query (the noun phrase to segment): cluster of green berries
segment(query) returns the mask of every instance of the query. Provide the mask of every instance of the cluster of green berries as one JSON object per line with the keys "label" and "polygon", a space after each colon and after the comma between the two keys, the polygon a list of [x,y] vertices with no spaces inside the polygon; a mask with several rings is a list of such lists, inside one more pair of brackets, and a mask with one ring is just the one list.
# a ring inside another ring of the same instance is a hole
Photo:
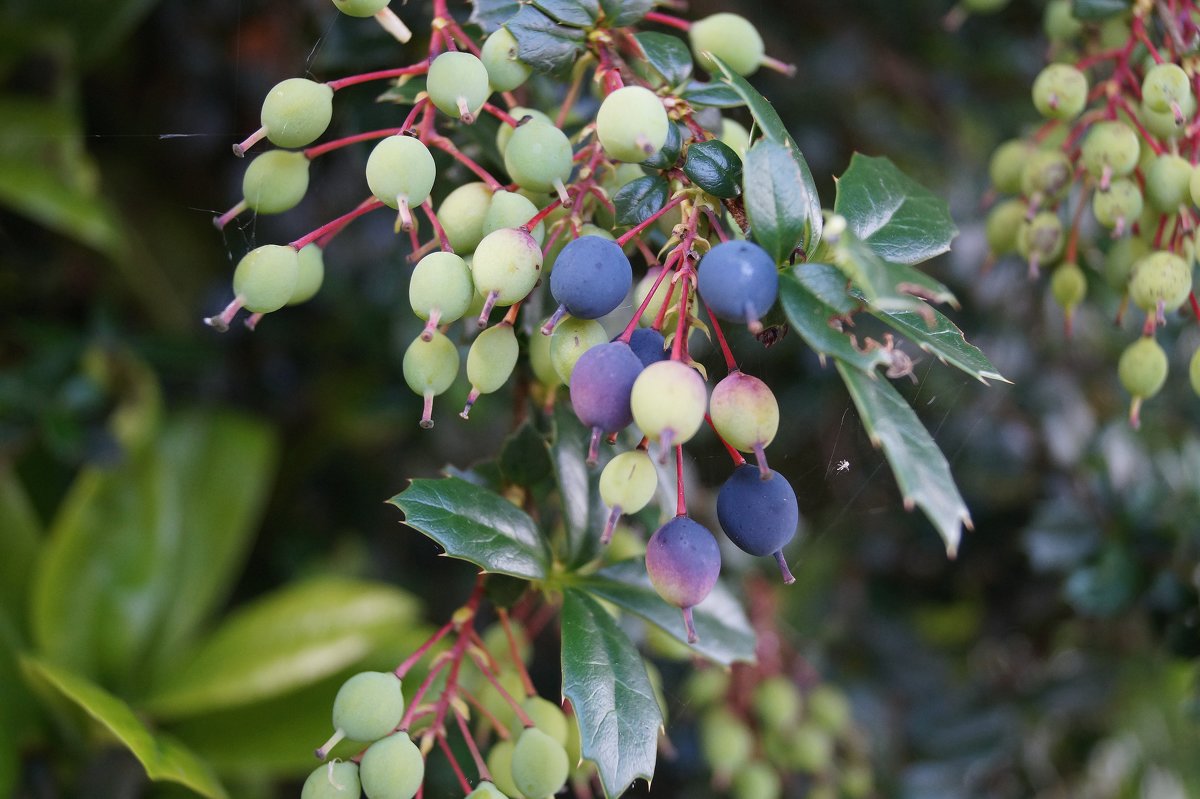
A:
{"label": "cluster of green berries", "polygon": [[[1074,313],[1089,293],[1089,285],[1102,281],[1121,296],[1118,322],[1130,304],[1146,315],[1141,338],[1128,346],[1117,365],[1120,382],[1132,396],[1130,419],[1136,427],[1142,402],[1158,393],[1167,378],[1168,358],[1155,333],[1178,311],[1187,308],[1193,317],[1200,314],[1193,290],[1197,223],[1200,219],[1200,170],[1194,165],[1200,149],[1194,65],[1168,31],[1182,20],[1197,30],[1200,9],[1190,7],[1180,18],[1159,18],[1157,8],[1146,3],[1097,23],[1084,23],[1074,17],[1068,0],[1054,0],[1047,6],[1045,27],[1058,57],[1037,76],[1032,88],[1032,103],[1045,121],[1030,136],[1005,142],[992,155],[989,170],[995,192],[1004,196],[989,211],[986,228],[988,244],[994,256],[1015,253],[1028,262],[1031,279],[1052,266],[1048,292],[1065,311],[1068,334]],[[1103,232],[1094,248],[1080,241],[1098,227]],[[1200,349],[1192,357],[1191,374],[1200,375]],[[1191,381],[1200,395],[1200,379]]]}
{"label": "cluster of green berries", "polygon": [[850,705],[845,695],[832,685],[822,682],[802,692],[793,679],[782,673],[764,674],[761,668],[738,665],[730,672],[715,668],[700,669],[690,676],[683,688],[690,712],[697,720],[701,753],[712,771],[713,784],[719,789],[727,788],[734,799],[779,799],[796,787],[807,797],[858,799],[873,794],[874,780],[862,737],[854,725]]}

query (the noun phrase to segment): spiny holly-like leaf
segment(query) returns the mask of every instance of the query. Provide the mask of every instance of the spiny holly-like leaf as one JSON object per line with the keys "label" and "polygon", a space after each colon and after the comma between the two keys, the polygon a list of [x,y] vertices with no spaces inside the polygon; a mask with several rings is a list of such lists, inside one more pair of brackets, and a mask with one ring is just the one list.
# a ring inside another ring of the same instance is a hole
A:
{"label": "spiny holly-like leaf", "polygon": [[648,219],[665,205],[670,197],[670,187],[665,179],[657,175],[638,178],[623,186],[612,198],[616,211],[616,223],[620,226],[634,226]]}
{"label": "spiny holly-like leaf", "polygon": [[643,19],[647,13],[653,9],[654,0],[600,0],[600,4],[605,16],[604,23],[607,27],[614,28],[632,25]]}
{"label": "spiny holly-like leaf", "polygon": [[688,149],[683,170],[694,184],[715,197],[726,199],[736,197],[741,191],[742,163],[736,152],[723,142],[714,139],[693,144]]}
{"label": "spiny holly-like leaf", "polygon": [[957,233],[946,202],[903,173],[889,159],[870,157],[855,153],[847,170],[838,181],[834,211],[846,219],[851,230],[885,260],[905,264],[919,263],[949,250],[950,244]]}
{"label": "spiny holly-like leaf", "polygon": [[923,301],[905,292],[896,272],[891,269],[892,265],[885,261],[866,243],[847,230],[840,235],[836,249],[837,255],[836,264],[850,279],[866,301],[876,309],[888,311],[916,311],[932,323],[932,311]]}
{"label": "spiny holly-like leaf", "polygon": [[676,36],[654,32],[642,32],[634,35],[647,62],[665,81],[668,86],[675,87],[685,83],[691,76],[693,69],[691,53],[686,43]]}
{"label": "spiny holly-like leaf", "polygon": [[512,33],[518,44],[518,58],[536,70],[554,73],[567,70],[584,49],[586,38],[585,30],[560,24],[532,5],[522,5],[516,15],[505,23],[505,27]]}
{"label": "spiny holly-like leaf", "polygon": [[959,301],[946,285],[914,266],[893,262],[888,262],[888,269],[898,291],[920,297],[934,304],[947,304],[954,308],[959,308]]}
{"label": "spiny holly-like leaf", "polygon": [[75,672],[32,657],[24,657],[21,664],[28,678],[51,687],[105,728],[139,760],[151,780],[179,783],[203,796],[213,799],[225,799],[227,793],[211,769],[196,755],[168,736],[154,732],[143,723],[126,703]]}
{"label": "spiny holly-like leaf", "polygon": [[532,579],[542,579],[547,573],[549,557],[546,545],[535,523],[528,515],[497,494],[457,478],[415,479],[405,491],[388,501],[405,513],[405,523],[433,539],[445,549],[447,555],[474,563],[485,571]]}
{"label": "spiny holly-like leaf", "polygon": [[943,539],[949,556],[956,556],[963,526],[972,527],[969,512],[956,486],[946,458],[910,406],[888,380],[872,379],[858,370],[837,361],[837,367],[873,443],[882,449],[892,469],[902,494],[906,508],[920,506]]}
{"label": "spiny holly-like leaf", "polygon": [[473,7],[469,21],[479,26],[486,33],[490,34],[518,13],[522,4],[517,0],[470,0]]}
{"label": "spiny holly-like leaf", "polygon": [[940,360],[956,367],[986,384],[988,379],[994,379],[1009,383],[996,369],[982,351],[966,341],[961,330],[943,315],[934,309],[926,309],[934,318],[933,326],[927,326],[925,319],[913,312],[904,311],[886,312],[873,311],[874,315],[918,345],[922,350],[935,356]]}
{"label": "spiny holly-like leaf", "polygon": [[813,252],[821,238],[824,223],[820,199],[811,172],[801,151],[772,105],[743,78],[731,69],[717,57],[713,56],[713,60],[721,74],[719,81],[727,85],[744,100],[758,126],[767,140],[786,148],[798,171],[803,190],[799,198],[804,204],[802,209],[797,209],[807,219],[809,230],[803,244],[807,252]]}
{"label": "spiny holly-like leaf", "polygon": [[[668,604],[657,595],[646,573],[644,560],[636,559],[614,564],[580,581],[579,587],[628,611],[654,624],[683,643],[688,641],[679,609]],[[691,646],[697,654],[726,665],[738,661],[753,662],[755,655],[755,637],[743,610],[731,592],[719,582],[708,597],[692,610],[700,641]]]}
{"label": "spiny holly-like leaf", "polygon": [[788,146],[769,140],[761,140],[747,151],[744,176],[744,203],[754,239],[779,263],[787,263],[796,247],[805,245],[806,235],[812,224],[810,213],[821,214],[819,199],[809,194],[814,188],[801,169]]}
{"label": "spiny holly-like leaf", "polygon": [[861,303],[846,291],[846,277],[839,269],[825,264],[806,263],[798,265],[790,274],[783,274],[780,279],[780,301],[790,324],[804,340],[806,344],[820,355],[834,357],[870,375],[875,375],[875,368],[888,362],[885,355],[879,348],[868,352],[860,351],[851,341],[848,334],[834,329],[830,324],[835,319],[858,308]]}
{"label": "spiny holly-like leaf", "polygon": [[500,471],[508,482],[527,487],[531,487],[548,477],[551,471],[551,464],[547,455],[545,438],[537,429],[532,420],[528,420],[505,439],[498,460]]}
{"label": "spiny holly-like leaf", "polygon": [[388,585],[326,576],[290,585],[239,609],[176,668],[164,674],[145,705],[159,717],[178,719],[261,701],[312,684],[358,662],[385,643],[396,630],[416,621],[419,605],[410,594]]}
{"label": "spiny holly-like leaf", "polygon": [[637,778],[652,779],[656,760],[658,735],[664,721],[644,664],[637,649],[609,614],[596,600],[577,590],[569,588],[565,591],[561,622],[563,693],[571,701],[580,727],[582,756],[596,764],[606,795],[617,798]]}

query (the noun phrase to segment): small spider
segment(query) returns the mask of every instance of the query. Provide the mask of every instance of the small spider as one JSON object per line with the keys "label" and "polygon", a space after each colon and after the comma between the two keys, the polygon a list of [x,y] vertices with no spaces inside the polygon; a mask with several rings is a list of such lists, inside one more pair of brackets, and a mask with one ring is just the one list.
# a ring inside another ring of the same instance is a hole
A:
{"label": "small spider", "polygon": [[836,471],[841,472],[848,471],[851,465],[848,460],[843,459],[837,463],[836,467]]}

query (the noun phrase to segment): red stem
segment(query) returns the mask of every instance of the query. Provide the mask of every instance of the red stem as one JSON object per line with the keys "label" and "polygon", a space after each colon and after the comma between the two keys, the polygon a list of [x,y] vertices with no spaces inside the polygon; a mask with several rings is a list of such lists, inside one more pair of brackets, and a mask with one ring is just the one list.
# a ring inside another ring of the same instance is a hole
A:
{"label": "red stem", "polygon": [[715,427],[710,415],[706,413],[705,420],[713,431],[730,456],[733,461],[735,468],[746,464],[746,460],[742,454],[728,443],[720,434]]}
{"label": "red stem", "polygon": [[310,160],[332,151],[360,142],[384,138],[404,132],[405,127],[389,128],[375,130],[344,137],[304,149],[304,155]]}
{"label": "red stem", "polygon": [[531,231],[541,222],[555,210],[562,205],[561,199],[556,199],[551,203],[536,214],[527,221],[521,227],[527,231]]}
{"label": "red stem", "polygon": [[438,241],[443,252],[453,253],[454,251],[448,240],[443,227],[435,214],[431,201],[427,199],[422,203],[421,207],[433,227],[435,236]]}
{"label": "red stem", "polygon": [[343,228],[349,222],[361,216],[384,206],[383,202],[373,197],[362,203],[353,210],[325,224],[289,244],[297,250],[318,239],[333,230]]}
{"label": "red stem", "polygon": [[685,197],[682,193],[667,202],[664,206],[642,222],[617,238],[617,242],[620,246],[624,247],[627,242],[636,236],[662,216],[668,211],[681,203]]}
{"label": "red stem", "polygon": [[502,189],[502,184],[493,176],[472,159],[461,152],[450,140],[440,136],[433,136],[427,143],[444,151],[456,159],[479,177],[494,191]]}
{"label": "red stem", "polygon": [[636,310],[632,319],[617,339],[628,344],[633,331],[637,328],[639,320],[658,290],[662,282],[672,269],[670,267],[671,261],[669,260],[667,265],[663,266],[651,289]]}
{"label": "red stem", "polygon": [[517,669],[527,696],[534,696],[536,692],[530,677],[520,656],[518,645],[510,624],[508,612],[505,608],[498,608],[498,615],[506,637],[513,662]]}
{"label": "red stem", "polygon": [[416,649],[412,654],[396,667],[394,671],[397,678],[403,679],[415,664],[420,661],[429,650],[452,630],[454,625],[452,621],[447,623]]}
{"label": "red stem", "polygon": [[738,367],[721,328],[718,320],[707,304],[701,301],[712,325],[729,372],[737,371]]}
{"label": "red stem", "polygon": [[503,110],[490,103],[486,103],[482,106],[482,110],[494,116],[499,119],[504,123],[515,129],[518,125],[519,121]]}
{"label": "red stem", "polygon": [[687,514],[686,507],[684,487],[682,445],[675,445],[676,465],[677,487],[677,516],[683,516]]}
{"label": "red stem", "polygon": [[521,705],[504,687],[486,665],[481,655],[476,652],[471,652],[472,656],[483,675],[501,695],[504,700],[510,705],[525,728],[535,726],[534,722]]}
{"label": "red stem", "polygon": [[457,724],[474,761],[481,780],[491,781],[492,776],[468,727],[462,713],[456,707],[454,714]]}
{"label": "red stem", "polygon": [[435,737],[438,744],[442,750],[451,766],[457,778],[464,793],[468,794],[472,791],[472,787],[461,767],[448,744],[446,737],[443,732],[436,732]]}
{"label": "red stem", "polygon": [[687,20],[677,17],[659,12],[655,12],[651,11],[646,14],[644,18],[647,22],[652,22],[671,27],[684,31],[689,31],[692,23]]}
{"label": "red stem", "polygon": [[412,75],[424,74],[428,71],[429,65],[427,61],[410,66],[353,75],[327,82],[331,89],[337,91],[348,86],[374,81]]}
{"label": "red stem", "polygon": [[672,348],[672,360],[681,360],[686,349],[685,342],[688,332],[688,309],[689,269],[686,267],[679,270],[678,284],[681,290],[679,305],[679,318],[677,324],[676,336]]}

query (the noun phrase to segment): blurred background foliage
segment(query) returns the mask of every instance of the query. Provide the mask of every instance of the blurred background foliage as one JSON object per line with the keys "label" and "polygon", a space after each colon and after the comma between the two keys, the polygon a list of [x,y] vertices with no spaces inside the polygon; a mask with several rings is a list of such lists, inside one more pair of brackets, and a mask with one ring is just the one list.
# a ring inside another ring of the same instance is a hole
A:
{"label": "blurred background foliage", "polygon": [[[242,173],[228,146],[256,126],[261,97],[276,80],[310,71],[321,78],[394,63],[394,45],[372,25],[357,25],[318,0],[81,0],[66,7],[14,0],[0,9],[0,693],[0,793],[23,797],[168,795],[124,751],[92,735],[51,664],[66,665],[204,758],[238,796],[282,795],[324,732],[332,688],[349,667],[394,661],[466,596],[472,575],[464,564],[436,559],[433,543],[400,527],[386,500],[412,478],[495,451],[511,424],[506,394],[487,398],[467,425],[450,418],[430,433],[418,430],[419,402],[402,384],[399,358],[417,329],[405,302],[405,250],[384,218],[366,218],[328,250],[326,285],[313,303],[269,316],[257,331],[215,335],[199,321],[225,304],[232,265],[250,245],[291,239],[359,201],[366,149],[350,149],[314,163],[310,195],[295,212],[214,231],[209,219],[237,199]],[[812,0],[803,4],[695,2],[692,15],[736,8],[763,27],[769,53],[800,66],[794,80],[764,73],[754,81],[781,111],[818,177],[826,203],[853,150],[886,156],[949,200],[963,234],[933,269],[964,302],[951,316],[1013,383],[986,387],[924,359],[906,393],[947,454],[976,522],[953,563],[922,516],[905,512],[882,455],[872,450],[840,383],[791,337],[767,354],[744,336],[733,347],[778,393],[785,417],[772,461],[798,488],[806,534],[789,552],[798,584],[778,594],[780,632],[823,678],[847,692],[869,741],[880,795],[910,797],[1200,797],[1200,715],[1196,668],[1200,651],[1200,404],[1180,379],[1147,406],[1140,434],[1128,428],[1114,362],[1128,334],[1097,313],[1076,319],[1076,338],[1064,340],[1059,313],[1018,263],[1001,262],[985,275],[981,211],[989,151],[1033,119],[1028,86],[1045,59],[1040,3],[1021,0],[950,35],[939,25],[947,4],[933,0]],[[663,762],[654,793],[706,795],[709,774],[696,753],[678,668],[666,670],[677,756]],[[339,95],[333,133],[358,131],[392,115],[366,89]],[[695,449],[696,508],[708,508],[727,467],[713,442]],[[341,652],[299,672],[286,647]],[[291,666],[248,689],[247,676],[269,655]],[[1171,357],[1181,371],[1200,334],[1191,329]],[[726,575],[758,568],[728,552]],[[553,692],[553,641],[540,680]],[[188,677],[189,661],[222,665]],[[461,385],[442,404],[462,402]]]}

